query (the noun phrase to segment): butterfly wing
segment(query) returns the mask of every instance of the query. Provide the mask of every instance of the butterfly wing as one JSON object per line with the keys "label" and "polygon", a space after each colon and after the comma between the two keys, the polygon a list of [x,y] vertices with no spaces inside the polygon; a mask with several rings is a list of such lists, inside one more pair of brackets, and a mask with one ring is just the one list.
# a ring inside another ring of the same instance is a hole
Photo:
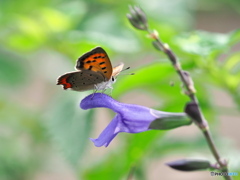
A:
{"label": "butterfly wing", "polygon": [[57,81],[57,85],[63,85],[63,88],[66,89],[71,88],[72,90],[79,91],[84,91],[94,89],[96,84],[100,83],[104,81],[104,76],[100,73],[99,73],[92,71],[86,70],[83,70],[79,71],[67,73],[59,77]]}
{"label": "butterfly wing", "polygon": [[104,81],[108,81],[111,78],[113,70],[110,60],[106,52],[100,47],[97,47],[92,50],[86,53],[77,59],[76,69],[81,70],[87,70],[95,72],[99,72],[105,77]]}
{"label": "butterfly wing", "polygon": [[114,67],[113,69],[112,76],[115,77],[118,75],[119,75],[119,74],[122,70],[124,66],[124,63],[120,63],[120,64]]}

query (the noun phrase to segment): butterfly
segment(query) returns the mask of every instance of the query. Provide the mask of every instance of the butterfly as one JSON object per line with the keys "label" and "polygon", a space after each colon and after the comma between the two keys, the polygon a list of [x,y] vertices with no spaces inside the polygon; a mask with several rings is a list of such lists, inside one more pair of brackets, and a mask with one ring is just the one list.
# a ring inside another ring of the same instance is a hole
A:
{"label": "butterfly", "polygon": [[100,47],[97,47],[79,57],[76,63],[76,69],[77,71],[67,73],[61,76],[57,79],[57,85],[63,85],[63,89],[65,89],[65,90],[69,88],[76,91],[83,91],[95,89],[96,91],[98,90],[102,90],[104,91],[109,88],[112,89],[112,84],[116,82],[116,77],[122,70],[124,65],[125,64],[121,63],[117,66],[113,68],[111,64],[110,60],[107,54],[104,49]]}

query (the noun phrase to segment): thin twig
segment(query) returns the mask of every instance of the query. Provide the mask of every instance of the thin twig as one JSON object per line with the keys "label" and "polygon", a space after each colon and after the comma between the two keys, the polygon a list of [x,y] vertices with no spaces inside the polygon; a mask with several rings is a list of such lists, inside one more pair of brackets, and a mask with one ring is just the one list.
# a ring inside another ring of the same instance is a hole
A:
{"label": "thin twig", "polygon": [[[181,69],[181,66],[175,55],[169,47],[165,46],[164,45],[156,35],[152,35],[150,31],[148,30],[147,30],[151,37],[154,37],[156,44],[155,42],[155,46],[158,45],[161,50],[167,55],[169,59],[172,63],[185,87],[187,90],[187,94],[191,100],[197,104],[198,104],[198,100],[193,91],[190,87],[188,82],[185,77],[184,72],[186,72]],[[224,172],[228,173],[227,161],[221,159],[216,147],[211,136],[211,134],[209,130],[208,124],[200,110],[200,113],[201,121],[205,123],[201,124],[198,124],[199,127],[202,131],[204,135],[210,149],[214,157],[218,163],[220,167],[222,172]],[[231,180],[232,178],[229,176],[225,176],[223,177],[227,180]],[[200,109],[199,105],[198,108]]]}
{"label": "thin twig", "polygon": [[[211,136],[209,129],[208,123],[205,119],[203,114],[198,104],[198,100],[196,96],[195,95],[195,90],[193,81],[191,77],[188,72],[182,70],[181,65],[173,51],[170,48],[167,44],[162,43],[158,35],[158,31],[151,31],[149,28],[146,15],[145,14],[140,7],[136,6],[132,7],[130,7],[130,12],[127,16],[131,24],[137,29],[147,31],[149,35],[149,37],[153,39],[153,44],[156,49],[160,51],[163,51],[168,57],[179,76],[184,85],[186,91],[185,94],[188,95],[191,100],[195,105],[196,109],[195,109],[198,114],[197,118],[193,118],[193,120],[198,127],[200,128],[203,133],[205,138],[212,153],[214,157],[219,165],[221,171],[227,173],[228,173],[228,168],[227,166],[228,164],[226,160],[222,160],[219,154]],[[233,179],[229,176],[225,176],[223,177],[227,180]]]}
{"label": "thin twig", "polygon": [[133,177],[135,170],[136,167],[135,166],[131,167],[131,168],[128,174],[127,179],[128,180],[132,180],[133,178]]}

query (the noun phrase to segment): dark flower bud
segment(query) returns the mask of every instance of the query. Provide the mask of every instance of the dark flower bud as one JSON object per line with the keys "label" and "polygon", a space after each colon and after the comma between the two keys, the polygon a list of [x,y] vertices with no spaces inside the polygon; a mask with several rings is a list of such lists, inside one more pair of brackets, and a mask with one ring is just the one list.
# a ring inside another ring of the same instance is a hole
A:
{"label": "dark flower bud", "polygon": [[190,171],[201,170],[205,170],[211,168],[211,165],[209,161],[205,160],[186,160],[182,159],[184,160],[179,160],[167,163],[166,164],[172,168],[177,170],[184,171]]}
{"label": "dark flower bud", "polygon": [[199,110],[198,104],[197,104],[194,102],[191,102],[187,103],[187,104],[185,108],[185,113],[194,120],[198,123],[201,124],[203,123],[203,119],[201,115],[200,108]]}
{"label": "dark flower bud", "polygon": [[148,28],[147,19],[145,14],[141,8],[137,6],[130,6],[130,14],[127,14],[127,17],[132,25],[136,28],[142,30],[148,30]]}

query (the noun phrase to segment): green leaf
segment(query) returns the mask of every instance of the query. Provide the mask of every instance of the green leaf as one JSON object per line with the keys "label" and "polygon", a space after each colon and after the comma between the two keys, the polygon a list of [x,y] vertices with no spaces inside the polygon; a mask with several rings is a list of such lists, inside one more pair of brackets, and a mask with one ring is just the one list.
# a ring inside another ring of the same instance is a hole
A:
{"label": "green leaf", "polygon": [[0,80],[2,88],[5,85],[18,85],[24,82],[27,78],[28,77],[26,69],[27,65],[25,61],[20,57],[9,52],[4,51],[0,49]]}
{"label": "green leaf", "polygon": [[[145,87],[150,88],[154,86],[158,85],[162,83],[161,81],[167,78],[171,72],[174,72],[173,69],[170,64],[158,63],[153,63],[148,65],[143,68],[137,69],[139,70],[134,71],[135,75],[130,76],[123,78],[121,76],[121,80],[120,77],[114,88],[113,94],[116,96],[118,96],[122,93],[138,87]],[[169,83],[166,84],[169,86]]]}
{"label": "green leaf", "polygon": [[1,131],[0,140],[1,144],[0,153],[0,179],[3,180],[26,179],[29,179],[31,175],[36,173],[44,162],[46,157],[48,157],[46,150],[49,150],[49,142],[46,135],[46,130],[44,127],[43,122],[41,118],[41,114],[31,111],[27,108],[13,100],[4,94],[0,94],[0,121]]}
{"label": "green leaf", "polygon": [[[155,145],[152,151],[151,157],[150,158],[154,159],[164,156],[181,152],[184,154],[182,155],[188,156],[195,153],[195,152],[197,148],[199,152],[202,152],[209,148],[208,147],[205,140],[200,135],[195,137],[191,136],[186,136],[175,138],[174,138],[170,136],[166,136],[155,143]],[[188,127],[184,128],[187,130]],[[196,131],[198,132],[197,128]]]}
{"label": "green leaf", "polygon": [[240,41],[240,29],[233,31],[230,33],[230,37],[229,42],[232,44],[239,43]]}
{"label": "green leaf", "polygon": [[145,157],[146,159],[147,152],[151,151],[153,146],[153,141],[159,141],[166,132],[152,131],[148,131],[141,133],[134,134],[124,133],[120,133],[119,135],[125,143],[123,144],[118,144],[117,150],[115,152],[111,151],[111,154],[109,153],[99,161],[95,163],[88,169],[82,175],[81,179],[99,179],[100,176],[103,180],[121,179],[125,177],[129,173],[130,169],[134,166],[138,167],[142,162]]}
{"label": "green leaf", "polygon": [[77,94],[73,92],[71,93],[67,92],[68,94],[61,93],[61,97],[59,97],[53,102],[49,108],[49,111],[47,117],[47,122],[48,120],[47,126],[51,135],[53,139],[61,150],[66,158],[75,166],[79,160],[83,155],[89,141],[89,136],[92,129],[94,111],[92,110],[83,111],[79,106],[80,101],[86,94],[82,92],[80,98],[76,99]]}
{"label": "green leaf", "polygon": [[228,48],[228,46],[230,38],[230,34],[211,33],[203,31],[194,31],[196,32],[186,33],[176,37],[175,40],[176,42],[183,51],[192,54],[194,54],[205,57],[209,57],[210,54],[218,52]]}
{"label": "green leaf", "polygon": [[229,73],[235,75],[240,75],[240,53],[238,52],[233,54],[226,60],[226,64],[225,62],[224,67],[227,71],[228,70]]}

